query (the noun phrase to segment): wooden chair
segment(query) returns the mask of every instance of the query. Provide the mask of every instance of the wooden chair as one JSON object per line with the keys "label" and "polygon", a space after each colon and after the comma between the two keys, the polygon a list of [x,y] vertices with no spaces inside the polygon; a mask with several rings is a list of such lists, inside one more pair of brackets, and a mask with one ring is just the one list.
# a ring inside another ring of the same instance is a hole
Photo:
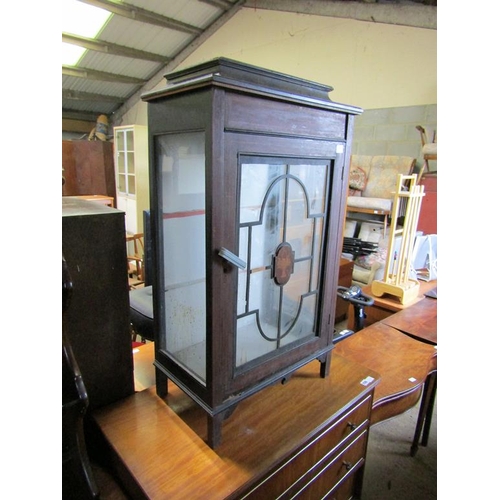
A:
{"label": "wooden chair", "polygon": [[429,161],[437,161],[437,131],[434,131],[432,141],[429,141],[426,129],[420,125],[415,127],[420,133],[421,138],[423,161],[423,167],[417,180],[418,183],[425,169],[428,173],[430,171],[429,166]]}
{"label": "wooden chair", "polygon": [[129,287],[132,289],[144,284],[145,279],[144,272],[144,233],[139,233],[132,235],[128,235],[126,238],[128,267]]}

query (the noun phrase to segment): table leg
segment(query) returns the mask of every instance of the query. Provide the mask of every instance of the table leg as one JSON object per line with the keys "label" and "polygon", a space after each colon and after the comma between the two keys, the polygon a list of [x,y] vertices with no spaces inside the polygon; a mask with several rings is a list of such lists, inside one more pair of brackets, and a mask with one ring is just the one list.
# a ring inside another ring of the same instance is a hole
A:
{"label": "table leg", "polygon": [[437,390],[437,374],[436,372],[435,380],[433,385],[426,417],[425,420],[421,444],[424,446],[427,446],[432,418],[434,406],[435,398]]}
{"label": "table leg", "polygon": [[428,435],[432,416],[432,411],[434,403],[434,399],[436,391],[435,390],[437,383],[437,372],[435,371],[428,375],[424,385],[424,390],[422,396],[414,437],[410,452],[411,456],[415,456],[416,452],[417,452],[421,434],[425,424],[424,437],[426,443],[422,442],[424,446],[427,444]]}

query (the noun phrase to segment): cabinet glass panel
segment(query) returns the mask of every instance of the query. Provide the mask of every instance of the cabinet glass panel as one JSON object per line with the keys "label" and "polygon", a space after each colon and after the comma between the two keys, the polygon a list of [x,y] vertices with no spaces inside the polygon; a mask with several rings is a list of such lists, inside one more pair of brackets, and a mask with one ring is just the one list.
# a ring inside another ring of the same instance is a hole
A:
{"label": "cabinet glass panel", "polygon": [[156,137],[155,142],[157,164],[161,170],[161,200],[163,241],[162,256],[164,271],[165,318],[164,337],[160,339],[160,348],[164,350],[204,385],[206,381],[206,320],[205,197],[205,137],[203,132],[196,133],[169,134]]}
{"label": "cabinet glass panel", "polygon": [[[117,169],[119,174],[126,174],[126,161],[127,160],[125,152],[125,133],[118,131],[116,134],[116,149]],[[125,182],[123,185],[120,182],[120,191],[124,190],[125,190],[126,186]]]}
{"label": "cabinet glass panel", "polygon": [[135,164],[134,137],[134,129],[128,129],[126,130],[120,130],[116,131],[116,161],[118,180],[118,189],[119,193],[134,198],[136,194],[136,182],[135,175],[136,171]]}
{"label": "cabinet glass panel", "polygon": [[136,190],[135,175],[129,175],[128,178],[128,194],[131,196],[135,196],[136,192]]}
{"label": "cabinet glass panel", "polygon": [[302,342],[318,334],[318,309],[322,250],[325,237],[326,200],[328,196],[329,174],[329,161],[269,158],[241,156],[240,164],[239,256],[246,264],[246,269],[239,271],[237,303],[236,367],[273,353],[287,345]]}
{"label": "cabinet glass panel", "polygon": [[127,171],[129,175],[131,174],[135,174],[135,154],[134,152],[129,150],[126,154],[127,162]]}
{"label": "cabinet glass panel", "polygon": [[134,131],[132,130],[127,130],[126,133],[126,142],[127,144],[126,149],[129,151],[134,151]]}
{"label": "cabinet glass panel", "polygon": [[125,174],[126,172],[126,165],[125,161],[126,157],[124,153],[119,151],[118,150],[117,155],[118,173],[121,174]]}
{"label": "cabinet glass panel", "polygon": [[121,192],[126,192],[126,176],[121,174],[119,174],[118,177],[118,190]]}
{"label": "cabinet glass panel", "polygon": [[119,151],[124,151],[125,147],[124,146],[124,133],[119,131],[117,131],[116,136],[116,150]]}

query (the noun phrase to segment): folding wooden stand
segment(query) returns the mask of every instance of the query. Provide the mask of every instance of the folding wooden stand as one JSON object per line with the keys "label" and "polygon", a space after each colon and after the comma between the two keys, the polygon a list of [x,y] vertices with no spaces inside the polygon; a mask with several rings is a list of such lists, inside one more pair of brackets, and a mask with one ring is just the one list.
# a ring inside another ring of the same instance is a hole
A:
{"label": "folding wooden stand", "polygon": [[[373,280],[371,288],[372,294],[379,298],[385,293],[398,297],[402,304],[410,302],[418,296],[420,283],[416,280],[410,278],[410,267],[413,247],[422,199],[424,195],[424,186],[416,185],[417,175],[399,175],[397,188],[394,199],[393,206],[391,231],[385,270],[383,280]],[[400,203],[407,198],[407,208],[404,223],[402,229],[397,229],[396,219],[399,212]],[[398,252],[394,250],[396,236],[401,236],[401,244]]]}

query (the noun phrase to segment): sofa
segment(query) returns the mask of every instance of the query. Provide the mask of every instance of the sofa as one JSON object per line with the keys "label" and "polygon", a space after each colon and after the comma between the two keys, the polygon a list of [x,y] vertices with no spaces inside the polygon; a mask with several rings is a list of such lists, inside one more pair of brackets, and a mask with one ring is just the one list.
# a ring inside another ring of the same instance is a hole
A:
{"label": "sofa", "polygon": [[[394,196],[398,183],[398,175],[410,175],[414,173],[416,162],[416,158],[405,156],[380,155],[376,156],[358,155],[352,155],[351,160],[349,178],[349,191],[347,199],[347,216],[352,218],[354,214],[369,214],[382,217],[381,221],[386,229],[391,215]],[[404,206],[403,213],[399,213],[398,217],[404,215]]]}

